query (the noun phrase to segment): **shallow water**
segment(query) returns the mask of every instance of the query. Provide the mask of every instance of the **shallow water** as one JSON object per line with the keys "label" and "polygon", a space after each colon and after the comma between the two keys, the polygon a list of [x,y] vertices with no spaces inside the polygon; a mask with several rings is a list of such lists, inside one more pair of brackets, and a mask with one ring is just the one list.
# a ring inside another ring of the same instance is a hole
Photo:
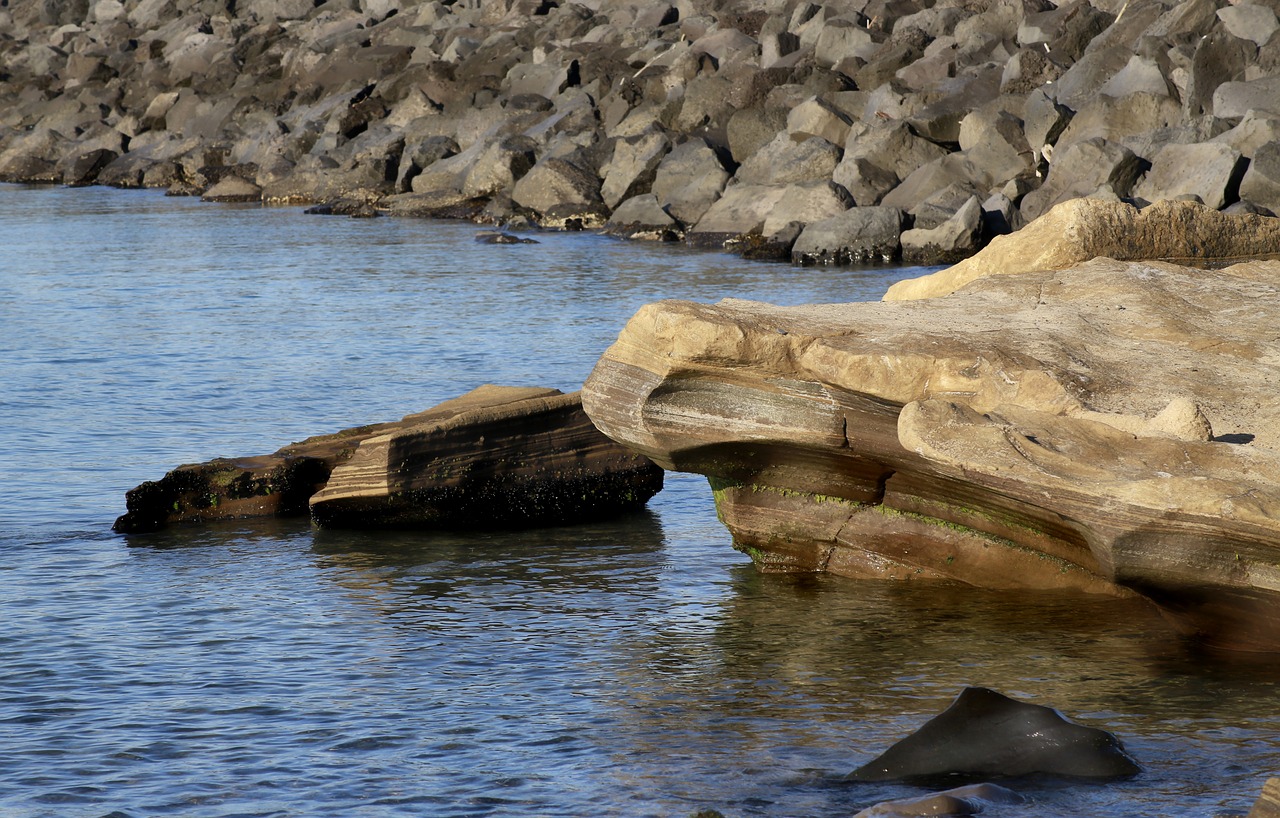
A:
{"label": "shallow water", "polygon": [[705,480],[674,474],[646,512],[616,521],[531,532],[463,535],[315,531],[305,520],[234,523],[127,538],[109,533],[127,489],[180,463],[271,450],[309,435],[402,416],[486,382],[577,388],[632,311],[652,299],[745,297],[785,304],[875,298],[904,271],[805,269],[573,234],[539,235],[540,245],[477,245],[474,225],[407,220],[325,218],[131,192],[0,187],[0,498],[0,816],[684,816],[706,807],[734,816],[846,816],[878,800],[921,792],[901,785],[846,783],[843,776],[936,713],[965,685],[986,685],[1117,733],[1145,771],[1122,784],[1016,783],[1031,804],[990,810],[989,815],[1206,816],[1247,809],[1269,774],[1280,772],[1280,666],[1231,663],[1190,655],[1143,603],[757,574],[716,521]]}

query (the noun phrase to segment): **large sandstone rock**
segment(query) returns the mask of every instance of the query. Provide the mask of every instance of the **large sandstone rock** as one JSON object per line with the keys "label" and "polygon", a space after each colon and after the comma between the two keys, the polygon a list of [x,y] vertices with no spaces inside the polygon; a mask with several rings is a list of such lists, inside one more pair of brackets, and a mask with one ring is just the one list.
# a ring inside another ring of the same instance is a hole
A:
{"label": "large sandstone rock", "polygon": [[349,459],[335,468],[324,488],[309,499],[313,518],[321,525],[343,527],[475,528],[556,524],[595,519],[642,507],[662,486],[662,471],[642,457],[601,436],[582,411],[579,393],[562,394],[558,390],[482,387],[424,413],[409,416],[397,426],[361,440]]}
{"label": "large sandstone rock", "polygon": [[902,281],[889,288],[885,300],[906,300],[946,295],[979,278],[992,275],[1063,269],[1100,256],[1124,260],[1159,259],[1198,264],[1219,264],[1237,259],[1280,256],[1280,220],[1254,215],[1227,215],[1190,201],[1164,201],[1140,211],[1128,204],[1091,199],[1075,199],[1065,202],[1011,236],[998,236],[980,253],[952,267],[924,277]]}
{"label": "large sandstone rock", "polygon": [[[920,301],[789,307],[731,300],[712,305],[667,300],[641,309],[597,365],[584,390],[584,407],[601,431],[668,468],[707,474],[735,543],[766,570],[825,571],[852,577],[956,581],[984,587],[1035,587],[1147,596],[1179,630],[1212,645],[1243,650],[1280,650],[1280,409],[1271,397],[1280,313],[1280,262],[1262,260],[1217,270],[1099,258],[1062,270],[1034,264],[1018,275],[987,275],[947,298]],[[1127,222],[1136,247],[1155,235],[1197,228],[1182,205],[1165,210],[1163,228]],[[1033,257],[1046,234],[1025,231],[1022,258]]]}

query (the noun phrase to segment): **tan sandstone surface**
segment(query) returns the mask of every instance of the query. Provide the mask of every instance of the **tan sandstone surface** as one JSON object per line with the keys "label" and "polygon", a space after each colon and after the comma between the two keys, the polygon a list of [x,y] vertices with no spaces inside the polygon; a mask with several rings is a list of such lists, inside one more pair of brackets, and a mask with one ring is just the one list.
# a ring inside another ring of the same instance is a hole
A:
{"label": "tan sandstone surface", "polygon": [[824,571],[853,577],[952,580],[985,587],[1067,587],[1096,593],[1138,593],[1154,601],[1181,631],[1211,645],[1246,650],[1280,650],[1280,407],[1274,399],[1280,359],[1280,261],[1253,261],[1211,271],[1173,264],[1098,258],[1066,269],[980,277],[952,296],[927,300],[787,307],[732,300],[710,305],[668,300],[641,308],[598,364],[583,392],[583,407],[602,432],[668,468],[708,475],[721,517],[740,546],[765,570]]}

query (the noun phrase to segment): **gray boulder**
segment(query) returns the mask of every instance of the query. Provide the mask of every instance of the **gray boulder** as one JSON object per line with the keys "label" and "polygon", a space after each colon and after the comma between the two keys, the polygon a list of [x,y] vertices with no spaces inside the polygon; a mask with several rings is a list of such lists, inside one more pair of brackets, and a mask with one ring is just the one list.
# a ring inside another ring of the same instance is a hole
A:
{"label": "gray boulder", "polygon": [[599,177],[579,164],[559,157],[543,158],[526,174],[517,181],[511,192],[511,198],[516,205],[534,212],[540,226],[556,228],[590,228],[603,226],[609,215],[601,197]]}
{"label": "gray boulder", "polygon": [[854,200],[842,186],[830,181],[790,185],[785,188],[782,195],[767,216],[760,232],[766,239],[779,233],[790,224],[798,223],[803,225],[822,220],[842,213],[854,205]]}
{"label": "gray boulder", "polygon": [[1223,23],[1229,33],[1238,38],[1251,41],[1260,46],[1265,45],[1280,27],[1275,10],[1264,5],[1228,5],[1217,10],[1216,15]]}
{"label": "gray boulder", "polygon": [[1221,118],[1242,117],[1250,111],[1266,112],[1272,114],[1280,114],[1280,77],[1269,77],[1246,82],[1227,82],[1217,87],[1213,94],[1212,100],[1214,116]]}
{"label": "gray boulder", "polygon": [[948,220],[933,228],[914,228],[901,233],[901,250],[903,262],[913,264],[952,264],[968,257],[980,249],[983,226],[983,209],[976,196],[971,196]]}
{"label": "gray boulder", "polygon": [[792,261],[804,264],[838,264],[893,261],[899,254],[904,213],[901,209],[889,207],[855,207],[840,214],[806,226],[792,248]]}
{"label": "gray boulder", "polygon": [[659,204],[656,196],[652,193],[645,193],[631,198],[621,203],[612,213],[604,226],[604,233],[632,239],[666,241],[675,241],[681,239],[684,234],[683,228]]}
{"label": "gray boulder", "polygon": [[1044,185],[1024,196],[1021,206],[1022,217],[1029,223],[1060,202],[1086,196],[1105,186],[1121,197],[1128,195],[1143,171],[1143,162],[1134,152],[1115,142],[1097,137],[1075,143],[1055,152]]}
{"label": "gray boulder", "polygon": [[1154,156],[1150,170],[1133,190],[1134,196],[1149,202],[1195,196],[1203,203],[1217,210],[1236,200],[1246,162],[1239,152],[1221,143],[1177,144],[1166,146]]}
{"label": "gray boulder", "polygon": [[841,158],[841,149],[824,139],[813,137],[797,143],[786,132],[780,133],[741,165],[735,175],[737,182],[746,185],[782,185],[821,181],[830,179]]}
{"label": "gray boulder", "polygon": [[1168,95],[1140,92],[1116,98],[1100,95],[1079,109],[1058,140],[1057,148],[1061,149],[1075,142],[1098,137],[1113,141],[1119,141],[1126,137],[1178,124],[1182,121],[1182,106]]}
{"label": "gray boulder", "polygon": [[1183,100],[1187,115],[1192,117],[1210,113],[1221,116],[1215,109],[1215,93],[1222,84],[1245,81],[1247,69],[1256,62],[1258,49],[1252,42],[1221,31],[1214,31],[1196,44],[1188,72]]}
{"label": "gray boulder", "polygon": [[612,209],[624,200],[649,191],[661,161],[671,149],[670,140],[660,128],[655,127],[639,137],[619,140],[615,143],[612,158],[601,170],[602,178],[601,195],[606,205]]}
{"label": "gray boulder", "polygon": [[1280,142],[1271,142],[1257,149],[1240,183],[1239,194],[1241,199],[1266,209],[1274,213],[1280,213]]}
{"label": "gray boulder", "polygon": [[720,197],[730,177],[715,153],[705,141],[693,137],[672,149],[658,166],[651,188],[662,208],[684,225],[695,225]]}
{"label": "gray boulder", "polygon": [[901,182],[897,175],[862,157],[852,157],[847,154],[833,172],[832,180],[847,190],[858,206],[873,206],[879,204],[885,195],[895,188]]}
{"label": "gray boulder", "polygon": [[690,245],[701,247],[722,247],[744,235],[762,232],[766,221],[788,188],[771,185],[733,184],[725,189],[722,196],[709,208],[685,238]]}

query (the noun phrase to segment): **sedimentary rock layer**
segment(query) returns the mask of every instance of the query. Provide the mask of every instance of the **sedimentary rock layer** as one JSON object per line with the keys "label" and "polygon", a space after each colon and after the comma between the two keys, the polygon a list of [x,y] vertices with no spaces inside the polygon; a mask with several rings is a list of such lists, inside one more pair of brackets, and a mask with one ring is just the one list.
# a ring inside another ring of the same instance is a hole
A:
{"label": "sedimentary rock layer", "polygon": [[1156,602],[1183,631],[1212,644],[1243,649],[1280,650],[1280,408],[1272,398],[1280,359],[1280,262],[1260,261],[1209,271],[1166,263],[1097,259],[1068,269],[981,278],[949,297],[920,301],[785,307],[731,300],[712,305],[667,300],[641,308],[598,364],[584,389],[584,407],[601,431],[672,469],[707,474],[735,543],[767,570],[822,571],[856,577],[953,580],[986,587],[1069,587],[1091,592],[1141,594]]}
{"label": "sedimentary rock layer", "polygon": [[128,512],[117,520],[113,529],[121,533],[145,533],[176,523],[304,514],[310,509],[321,524],[351,527],[424,527],[472,528],[540,525],[604,517],[643,506],[662,486],[662,471],[652,463],[603,437],[584,415],[578,393],[565,395],[556,389],[488,386],[393,422],[358,427],[292,444],[270,455],[212,461],[178,467],[158,481],[145,482],[126,494]]}
{"label": "sedimentary rock layer", "polygon": [[647,459],[616,444],[597,431],[582,410],[580,393],[563,394],[556,390],[521,390],[484,387],[421,416],[411,416],[396,428],[363,440],[349,460],[335,468],[326,486],[309,500],[313,518],[322,525],[345,527],[467,528],[576,522],[604,517],[642,507],[662,486],[662,470]]}

